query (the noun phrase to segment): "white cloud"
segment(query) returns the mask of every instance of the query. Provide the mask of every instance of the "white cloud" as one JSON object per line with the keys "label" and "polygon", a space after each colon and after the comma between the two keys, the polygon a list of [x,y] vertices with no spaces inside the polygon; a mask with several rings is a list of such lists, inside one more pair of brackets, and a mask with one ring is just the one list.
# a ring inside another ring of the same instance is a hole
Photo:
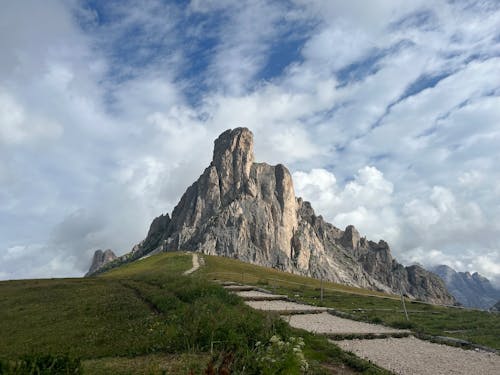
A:
{"label": "white cloud", "polygon": [[[79,2],[6,1],[0,14],[0,205],[0,248],[0,273],[0,277],[79,274],[87,268],[93,248],[114,247],[123,253],[142,239],[153,216],[172,210],[180,195],[210,161],[213,139],[224,129],[247,125],[255,134],[256,160],[287,165],[294,173],[296,192],[312,202],[315,210],[337,225],[355,224],[370,239],[386,238],[400,260],[431,258],[497,277],[500,251],[496,240],[500,232],[498,150],[500,111],[497,76],[500,13],[493,0],[474,3],[375,1],[369,2],[295,1],[288,4],[262,1],[244,4],[222,1],[194,1],[185,7],[154,0],[143,2],[105,2],[99,11]],[[284,71],[264,82],[258,78],[272,59],[294,59],[280,63]],[[293,54],[272,55],[290,41],[298,41]],[[63,227],[70,236],[64,241],[57,235]]]}
{"label": "white cloud", "polygon": [[296,194],[311,202],[318,215],[320,214],[335,225],[343,228],[351,224],[356,226],[360,232],[374,240],[385,239],[393,242],[397,240],[399,232],[396,222],[396,216],[391,203],[393,191],[393,186],[391,182],[386,180],[381,172],[372,166],[366,166],[358,171],[352,180],[341,186],[337,185],[337,180],[334,174],[324,169],[314,169],[309,172],[297,171],[293,173]]}
{"label": "white cloud", "polygon": [[53,139],[61,136],[62,132],[62,126],[52,120],[44,118],[36,114],[27,114],[24,108],[10,95],[0,90],[0,142],[6,145],[13,144],[19,144],[41,140]]}

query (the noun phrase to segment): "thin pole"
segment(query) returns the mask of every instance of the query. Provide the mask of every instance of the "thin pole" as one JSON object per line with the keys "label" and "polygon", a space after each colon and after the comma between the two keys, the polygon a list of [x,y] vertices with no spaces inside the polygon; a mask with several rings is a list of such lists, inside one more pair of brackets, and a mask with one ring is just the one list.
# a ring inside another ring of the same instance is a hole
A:
{"label": "thin pole", "polygon": [[401,298],[402,304],[406,318],[407,321],[409,321],[409,319],[405,304],[405,302],[402,290],[401,291]]}
{"label": "thin pole", "polygon": [[323,276],[321,277],[320,288],[320,299],[322,303],[323,301]]}

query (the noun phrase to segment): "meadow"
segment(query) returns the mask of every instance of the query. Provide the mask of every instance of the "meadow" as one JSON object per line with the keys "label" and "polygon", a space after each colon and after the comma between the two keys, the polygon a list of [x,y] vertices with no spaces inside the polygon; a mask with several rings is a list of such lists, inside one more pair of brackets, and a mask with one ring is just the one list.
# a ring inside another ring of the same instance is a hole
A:
{"label": "meadow", "polygon": [[[7,281],[0,283],[0,373],[123,374],[195,374],[226,369],[235,374],[298,374],[303,373],[302,365],[291,351],[274,350],[269,343],[274,335],[287,343],[300,336],[305,342],[303,353],[309,365],[308,374],[331,373],[332,369],[343,369],[348,373],[382,374],[386,372],[329,343],[326,338],[291,329],[279,316],[252,310],[237,297],[225,291],[221,286],[208,281],[210,277],[204,267],[191,276],[183,276],[182,272],[191,267],[191,254],[169,253],[158,255],[117,268],[93,278]],[[206,257],[210,268],[218,261],[224,262],[224,258]],[[271,348],[274,361],[263,360]],[[51,367],[46,373],[36,369]]]}

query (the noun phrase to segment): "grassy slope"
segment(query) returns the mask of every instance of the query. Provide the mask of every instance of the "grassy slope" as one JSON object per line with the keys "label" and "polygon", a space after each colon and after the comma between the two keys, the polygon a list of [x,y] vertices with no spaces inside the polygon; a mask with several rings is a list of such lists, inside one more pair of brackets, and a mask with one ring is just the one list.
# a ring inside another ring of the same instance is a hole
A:
{"label": "grassy slope", "polygon": [[[394,326],[407,326],[399,297],[371,291],[328,282],[323,282],[324,292],[324,301],[320,302],[320,289],[321,281],[240,262],[232,259],[206,256],[207,266],[200,271],[210,278],[238,281],[262,286],[282,294],[286,294],[295,299],[305,301],[312,304],[327,306],[352,315],[361,320],[382,323]],[[434,335],[448,336],[466,340],[500,350],[500,314],[492,314],[487,312],[443,307],[415,302],[406,301],[410,320],[410,326],[414,331]]]}
{"label": "grassy slope", "polygon": [[[257,340],[265,341],[267,336],[275,332],[284,336],[301,334],[306,340],[305,354],[310,361],[337,368],[343,363],[370,373],[381,373],[351,355],[344,353],[321,337],[286,329],[275,318],[251,310],[221,288],[205,281],[216,278],[257,284],[314,304],[320,304],[319,293],[320,281],[219,257],[205,256],[206,265],[190,277],[181,276],[181,272],[191,267],[191,254],[169,253],[154,256],[108,272],[96,278],[79,279],[28,280],[0,282],[0,358],[15,358],[28,353],[67,353],[84,359],[84,368],[90,373],[155,373],[163,369],[171,373],[187,373],[190,368],[199,372],[210,357],[209,350],[240,350],[240,358],[250,354]],[[433,334],[441,334],[463,338],[499,349],[500,315],[444,308],[421,304],[409,303],[410,319],[415,329]],[[323,304],[355,315],[361,319],[397,324],[403,321],[399,299],[395,296],[324,282],[325,296]]]}
{"label": "grassy slope", "polygon": [[253,360],[256,341],[267,342],[272,334],[277,334],[285,338],[299,334],[305,336],[307,344],[305,353],[313,365],[315,373],[321,373],[323,365],[338,367],[348,364],[367,373],[384,373],[356,357],[344,353],[323,338],[291,330],[278,317],[252,310],[237,297],[229,294],[219,286],[206,282],[207,275],[200,272],[188,277],[182,276],[181,272],[191,267],[191,254],[169,253],[157,255],[111,271],[96,278],[77,279],[28,280],[0,282],[0,359],[15,359],[27,354],[66,354],[83,359],[84,372],[101,374],[152,373],[188,373],[191,369],[199,374],[206,365],[212,348],[217,352],[231,351],[237,354],[237,366],[256,366]]}

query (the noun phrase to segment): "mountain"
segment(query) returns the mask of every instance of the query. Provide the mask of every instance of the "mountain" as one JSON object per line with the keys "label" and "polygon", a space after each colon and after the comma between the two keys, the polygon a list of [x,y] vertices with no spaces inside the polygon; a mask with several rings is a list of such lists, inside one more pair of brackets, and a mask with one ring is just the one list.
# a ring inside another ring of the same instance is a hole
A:
{"label": "mountain", "polygon": [[500,299],[496,304],[491,307],[490,311],[495,312],[500,312]]}
{"label": "mountain", "polygon": [[237,128],[223,132],[215,141],[212,161],[199,178],[186,191],[170,216],[162,215],[153,220],[146,238],[122,258],[123,262],[138,259],[149,254],[180,249],[236,258],[248,262],[299,274],[328,280],[354,286],[393,293],[405,293],[411,297],[436,303],[451,304],[455,301],[440,278],[418,266],[405,267],[392,258],[389,246],[385,241],[374,242],[362,237],[353,225],[341,230],[316,215],[310,203],[295,197],[292,178],[286,167],[280,164],[273,166],[263,163],[254,163],[253,135],[247,128]]}
{"label": "mountain", "polygon": [[490,309],[496,302],[500,300],[500,290],[494,288],[488,279],[480,275],[476,272],[472,274],[468,272],[458,272],[446,265],[439,265],[430,270],[435,273],[443,279],[449,291],[463,306],[484,309]]}
{"label": "mountain", "polygon": [[89,270],[85,276],[89,276],[93,274],[100,269],[106,265],[112,262],[117,259],[117,257],[112,250],[108,249],[104,251],[100,249],[95,251],[91,265],[90,269]]}

